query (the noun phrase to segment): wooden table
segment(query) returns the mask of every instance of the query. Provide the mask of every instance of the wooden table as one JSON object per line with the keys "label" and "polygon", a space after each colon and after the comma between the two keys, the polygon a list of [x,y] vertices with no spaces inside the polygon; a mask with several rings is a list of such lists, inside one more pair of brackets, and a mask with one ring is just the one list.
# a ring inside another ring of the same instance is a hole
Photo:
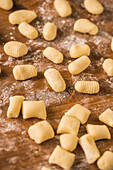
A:
{"label": "wooden table", "polygon": [[[17,95],[24,95],[27,100],[44,100],[47,108],[47,119],[56,131],[57,126],[61,118],[68,109],[75,104],[78,103],[86,107],[92,111],[88,121],[85,125],[81,125],[79,133],[79,137],[86,133],[85,127],[87,123],[98,124],[104,124],[99,121],[98,117],[102,112],[108,108],[113,109],[113,77],[108,77],[102,68],[102,64],[105,58],[113,58],[113,53],[111,50],[110,45],[113,34],[113,0],[101,0],[105,8],[103,14],[99,15],[91,15],[83,8],[83,0],[69,0],[72,6],[73,12],[70,17],[64,18],[59,17],[53,6],[53,0],[15,0],[15,7],[10,11],[5,11],[0,8],[0,63],[2,68],[2,72],[0,76],[0,149],[0,170],[40,170],[43,165],[49,167],[48,160],[53,150],[58,143],[59,145],[59,136],[56,135],[54,139],[49,140],[40,145],[37,144],[29,138],[27,131],[30,126],[41,120],[35,118],[23,120],[21,115],[16,119],[8,119],[6,115],[9,103],[10,96]],[[21,35],[18,31],[18,27],[11,25],[8,21],[8,14],[18,9],[28,9],[36,11],[38,17],[31,24],[37,28],[39,32],[39,37],[35,40],[29,40]],[[91,48],[91,56],[90,54],[91,63],[90,67],[83,72],[76,76],[72,76],[68,71],[68,65],[73,59],[70,58],[69,50],[72,43],[87,43]],[[55,68],[59,70],[66,81],[67,89],[61,93],[54,93],[47,83],[43,75],[44,71],[49,68]],[[7,41],[16,40],[26,43],[29,49],[29,54],[18,59],[6,55],[3,51],[3,46]],[[13,76],[12,71],[14,66],[20,64],[33,64],[36,68],[38,72],[38,77],[23,81],[16,81]],[[99,28],[99,33],[95,37],[87,34],[81,34],[73,31],[73,27],[75,20],[82,17],[87,18],[96,23]],[[74,85],[77,80],[95,80],[99,82],[101,88],[99,94],[93,95],[81,94],[75,91]],[[76,158],[72,170],[98,170],[96,163],[89,165],[79,144],[77,148],[74,152],[76,154]],[[43,56],[42,51],[48,46],[52,46],[61,51],[64,55],[64,59],[63,63],[58,65],[54,64]],[[43,26],[47,21],[56,23],[58,30],[58,34],[56,39],[52,42],[48,42],[43,39],[42,32]],[[108,127],[112,135],[112,139],[108,140],[101,140],[96,142],[101,154],[107,150],[113,151],[113,128]],[[53,169],[61,169],[59,166],[49,166]]]}

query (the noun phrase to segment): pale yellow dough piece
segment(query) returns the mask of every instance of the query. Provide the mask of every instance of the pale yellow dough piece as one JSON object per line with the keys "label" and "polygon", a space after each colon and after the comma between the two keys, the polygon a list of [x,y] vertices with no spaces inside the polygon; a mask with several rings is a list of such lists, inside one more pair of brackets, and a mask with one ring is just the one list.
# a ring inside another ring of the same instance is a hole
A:
{"label": "pale yellow dough piece", "polygon": [[16,41],[10,41],[6,43],[3,48],[4,48],[5,53],[10,56],[17,58],[25,55],[28,53],[28,47],[23,43]]}
{"label": "pale yellow dough piece", "polygon": [[61,167],[65,170],[70,170],[70,169],[73,164],[75,159],[75,155],[74,154],[67,151],[66,151],[59,146],[57,145],[53,152],[52,153],[49,159],[49,163],[51,164],[55,164],[60,166]]}
{"label": "pale yellow dough piece", "polygon": [[88,110],[88,109],[84,107],[79,104],[77,104],[75,105],[68,110],[65,114],[65,115],[77,118],[80,122],[82,124],[86,123],[90,114],[91,114],[90,110]]}
{"label": "pale yellow dough piece", "polygon": [[111,45],[111,49],[113,52],[113,37],[112,40]]}
{"label": "pale yellow dough piece", "polygon": [[77,81],[75,84],[75,90],[82,93],[93,94],[98,93],[100,89],[99,83],[96,81]]}
{"label": "pale yellow dough piece", "polygon": [[78,137],[74,136],[76,135],[70,134],[64,134],[60,135],[60,141],[61,147],[65,150],[72,152],[76,149],[78,141]]}
{"label": "pale yellow dough piece", "polygon": [[31,139],[35,140],[36,143],[41,144],[41,143],[54,137],[54,132],[52,126],[45,120],[40,122],[39,122],[29,127],[28,132],[29,135]]}
{"label": "pale yellow dough piece", "polygon": [[51,170],[51,168],[48,168],[44,166],[40,169],[43,170]]}
{"label": "pale yellow dough piece", "polygon": [[46,119],[47,116],[46,111],[45,105],[44,101],[24,101],[23,104],[22,110],[23,118],[26,119],[33,117],[41,118],[42,119]]}
{"label": "pale yellow dough piece", "polygon": [[72,14],[72,10],[70,5],[68,1],[66,0],[55,0],[54,2],[54,6],[56,10],[61,17],[66,17],[71,15]]}
{"label": "pale yellow dough piece", "polygon": [[87,132],[88,134],[92,135],[95,141],[97,140],[106,139],[111,139],[111,135],[109,131],[109,130],[106,125],[95,125],[89,124],[86,126]]}
{"label": "pale yellow dough piece", "polygon": [[66,88],[66,84],[59,71],[55,69],[47,69],[44,73],[44,75],[47,81],[51,87],[55,92],[61,92],[65,90]]}
{"label": "pale yellow dough piece", "polygon": [[113,59],[105,59],[105,61],[103,63],[103,68],[106,72],[108,75],[109,76],[113,76]]}
{"label": "pale yellow dough piece", "polygon": [[0,0],[0,8],[5,9],[3,10],[8,10],[12,9],[13,5],[13,1],[11,0]]}
{"label": "pale yellow dough piece", "polygon": [[85,56],[89,56],[90,54],[90,47],[86,44],[73,44],[70,49],[70,54],[72,58],[78,58],[85,55]]}
{"label": "pale yellow dough piece", "polygon": [[61,63],[63,60],[63,54],[59,51],[56,49],[52,47],[48,47],[43,51],[43,55],[47,58],[53,62],[57,64]]}
{"label": "pale yellow dough piece", "polygon": [[10,104],[8,108],[7,115],[8,118],[17,118],[19,115],[22,105],[23,102],[25,98],[24,96],[12,96],[14,97],[10,97]]}
{"label": "pale yellow dough piece", "polygon": [[43,32],[43,36],[45,40],[50,41],[54,40],[56,38],[57,32],[57,28],[55,24],[53,23],[48,22],[44,25]]}
{"label": "pale yellow dough piece", "polygon": [[87,160],[89,164],[91,164],[95,162],[100,156],[100,154],[95,142],[92,136],[88,134],[87,134],[83,136],[82,136],[79,141],[79,143],[81,146],[85,154]]}
{"label": "pale yellow dough piece", "polygon": [[18,29],[21,34],[26,37],[30,39],[36,39],[38,36],[38,30],[37,32],[36,28],[25,22],[23,22],[19,24]]}
{"label": "pale yellow dough piece", "polygon": [[32,65],[16,65],[13,70],[13,74],[15,79],[18,80],[24,80],[37,76],[37,72],[36,68]]}
{"label": "pale yellow dough piece", "polygon": [[92,35],[96,35],[98,32],[98,27],[92,22],[87,19],[81,18],[82,19],[78,19],[75,23],[74,26],[74,30],[78,32],[84,33],[88,33]]}
{"label": "pale yellow dough piece", "polygon": [[102,13],[104,9],[100,2],[97,0],[84,0],[84,6],[87,11],[92,14],[101,14]]}
{"label": "pale yellow dough piece", "polygon": [[22,10],[17,10],[9,14],[9,22],[14,25],[17,24],[21,24],[19,23],[25,22],[29,23],[33,21],[37,16],[37,15],[34,11],[30,10],[20,9]]}
{"label": "pale yellow dough piece", "polygon": [[77,136],[79,129],[80,125],[80,121],[78,119],[71,117],[67,116],[63,116],[58,126],[57,130],[57,134],[67,134],[65,133],[73,134]]}
{"label": "pale yellow dough piece", "polygon": [[99,120],[112,127],[113,127],[113,111],[109,108],[103,112],[99,117]]}
{"label": "pale yellow dough piece", "polygon": [[86,69],[90,64],[91,63],[90,59],[86,56],[83,56],[70,63],[68,67],[69,71],[72,75],[75,75],[80,73]]}
{"label": "pale yellow dough piece", "polygon": [[113,152],[109,151],[105,151],[104,153],[97,162],[97,165],[100,170],[113,170]]}

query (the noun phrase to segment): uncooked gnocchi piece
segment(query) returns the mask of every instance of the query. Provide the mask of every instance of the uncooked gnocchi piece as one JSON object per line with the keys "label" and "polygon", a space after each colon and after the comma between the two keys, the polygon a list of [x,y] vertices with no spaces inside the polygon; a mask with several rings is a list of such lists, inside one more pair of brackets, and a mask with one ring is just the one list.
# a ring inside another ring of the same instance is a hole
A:
{"label": "uncooked gnocchi piece", "polygon": [[29,135],[31,139],[35,140],[36,143],[41,144],[41,143],[54,137],[54,132],[52,126],[46,121],[43,121],[39,122],[29,127],[28,132]]}
{"label": "uncooked gnocchi piece", "polygon": [[59,146],[58,147],[58,144],[52,153],[49,159],[49,163],[51,164],[55,164],[60,166],[61,167],[65,170],[70,170],[71,167],[74,162],[75,158],[75,155],[74,154],[67,151],[66,151]]}
{"label": "uncooked gnocchi piece", "polygon": [[36,27],[34,27],[29,24],[25,22],[23,22],[19,24],[18,29],[21,34],[30,39],[34,39],[38,37],[38,31],[34,28]]}
{"label": "uncooked gnocchi piece", "polygon": [[99,83],[96,81],[78,81],[75,83],[75,87],[76,91],[83,93],[92,94],[98,93],[100,89]]}
{"label": "uncooked gnocchi piece", "polygon": [[99,116],[99,120],[112,127],[113,127],[113,112],[110,108],[106,110]]}
{"label": "uncooked gnocchi piece", "polygon": [[77,146],[78,141],[78,137],[74,136],[76,135],[70,134],[63,134],[61,135],[60,136],[60,141],[61,147],[65,150],[72,152],[74,151]]}
{"label": "uncooked gnocchi piece", "polygon": [[11,0],[0,0],[0,8],[5,9],[3,10],[8,10],[12,9],[13,5],[13,1]]}
{"label": "uncooked gnocchi piece", "polygon": [[70,54],[72,58],[78,58],[85,55],[85,56],[89,56],[90,54],[90,47],[86,44],[73,44],[70,49]]}
{"label": "uncooked gnocchi piece", "polygon": [[18,80],[24,80],[37,76],[37,72],[36,68],[32,65],[16,65],[13,70],[13,74],[15,79]]}
{"label": "uncooked gnocchi piece", "polygon": [[111,49],[113,52],[113,37],[112,40],[111,45]]}
{"label": "uncooked gnocchi piece", "polygon": [[55,8],[58,13],[61,17],[66,17],[71,15],[72,14],[72,10],[70,5],[68,1],[66,0],[55,0],[54,3]]}
{"label": "uncooked gnocchi piece", "polygon": [[45,40],[50,41],[54,40],[56,38],[57,32],[57,28],[55,24],[53,23],[48,22],[44,25],[43,32],[43,36]]}
{"label": "uncooked gnocchi piece", "polygon": [[111,135],[109,131],[109,130],[106,125],[95,125],[89,124],[86,126],[87,132],[88,134],[92,135],[95,141],[97,140],[106,139],[111,139]]}
{"label": "uncooked gnocchi piece", "polygon": [[74,26],[74,30],[78,32],[84,33],[88,33],[92,35],[96,35],[98,32],[98,27],[93,23],[87,19],[81,18],[82,19],[78,19],[75,23]]}
{"label": "uncooked gnocchi piece", "polygon": [[51,170],[51,168],[48,168],[44,166],[40,169],[43,170]]}
{"label": "uncooked gnocchi piece", "polygon": [[75,75],[80,73],[86,69],[90,64],[91,63],[90,59],[86,56],[83,56],[70,63],[68,67],[69,71],[72,75]]}
{"label": "uncooked gnocchi piece", "polygon": [[26,45],[23,43],[16,41],[10,41],[6,43],[3,48],[4,48],[5,53],[10,56],[18,58],[19,57],[26,55],[28,53],[28,49]]}
{"label": "uncooked gnocchi piece", "polygon": [[47,115],[46,114],[46,110],[44,101],[24,101],[23,104],[22,110],[23,118],[26,119],[33,117],[41,118],[42,119],[46,119]]}
{"label": "uncooked gnocchi piece", "polygon": [[113,59],[106,59],[103,63],[103,69],[105,70],[108,75],[109,76],[113,76]]}
{"label": "uncooked gnocchi piece", "polygon": [[7,115],[8,118],[17,118],[18,117],[22,106],[22,102],[24,101],[25,97],[23,96],[12,96],[14,97],[10,97],[10,104],[8,108]]}
{"label": "uncooked gnocchi piece", "polygon": [[37,15],[34,11],[30,10],[27,10],[23,9],[21,10],[17,10],[13,12],[10,14],[9,15],[9,22],[14,25],[17,24],[21,24],[19,23],[25,22],[29,23],[33,21],[37,16]]}
{"label": "uncooked gnocchi piece", "polygon": [[56,49],[52,47],[48,47],[43,51],[43,55],[47,58],[53,62],[57,64],[62,62],[63,60],[63,54],[59,51]]}
{"label": "uncooked gnocchi piece", "polygon": [[73,134],[77,136],[79,130],[80,124],[79,120],[75,118],[67,116],[63,116],[58,126],[57,130],[57,134],[67,134],[65,133]]}
{"label": "uncooked gnocchi piece", "polygon": [[84,107],[79,104],[77,104],[75,105],[68,110],[65,114],[65,115],[77,118],[80,122],[82,124],[86,123],[90,114],[91,114],[90,110],[88,110],[88,109]]}
{"label": "uncooked gnocchi piece", "polygon": [[47,81],[51,87],[55,92],[61,92],[65,90],[66,89],[66,85],[64,80],[61,75],[59,71],[55,69],[47,69],[44,73],[44,75]]}
{"label": "uncooked gnocchi piece", "polygon": [[79,143],[81,146],[85,154],[87,160],[89,164],[91,164],[95,162],[100,156],[100,154],[95,142],[92,136],[88,134],[85,135],[81,137],[80,138]]}
{"label": "uncooked gnocchi piece", "polygon": [[101,14],[102,13],[104,9],[100,2],[97,0],[84,0],[84,6],[87,11],[92,14]]}
{"label": "uncooked gnocchi piece", "polygon": [[98,168],[101,170],[113,170],[113,152],[109,151],[105,151],[103,155],[101,156],[97,162]]}

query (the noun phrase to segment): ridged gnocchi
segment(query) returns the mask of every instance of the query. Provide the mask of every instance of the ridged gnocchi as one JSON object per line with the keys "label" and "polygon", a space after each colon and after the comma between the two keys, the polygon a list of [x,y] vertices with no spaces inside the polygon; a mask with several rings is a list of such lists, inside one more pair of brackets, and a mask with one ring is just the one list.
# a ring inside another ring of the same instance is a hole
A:
{"label": "ridged gnocchi", "polygon": [[96,81],[77,81],[75,84],[75,90],[81,93],[94,94],[99,92],[100,88],[99,83]]}
{"label": "ridged gnocchi", "polygon": [[44,75],[47,81],[51,87],[55,92],[61,92],[65,90],[66,89],[66,85],[64,80],[61,75],[59,71],[55,69],[47,69],[44,73]]}
{"label": "ridged gnocchi", "polygon": [[57,28],[55,24],[53,23],[48,22],[44,25],[43,32],[43,36],[45,40],[50,41],[54,40],[56,38],[57,32]]}
{"label": "ridged gnocchi", "polygon": [[5,3],[4,0],[0,0],[0,8],[5,9],[3,10],[8,10],[12,9],[13,5],[13,1],[11,0],[5,0]]}
{"label": "ridged gnocchi", "polygon": [[78,58],[82,56],[89,56],[90,54],[90,47],[86,44],[73,44],[70,49],[70,54],[72,58]]}
{"label": "ridged gnocchi", "polygon": [[72,75],[75,75],[80,73],[86,69],[90,64],[91,63],[90,59],[86,56],[83,56],[70,63],[68,67],[69,71]]}
{"label": "ridged gnocchi", "polygon": [[34,11],[30,10],[22,9],[21,10],[17,10],[9,14],[9,22],[14,25],[19,24],[23,22],[25,22],[29,23],[33,21],[37,16],[37,15]]}
{"label": "ridged gnocchi", "polygon": [[53,62],[57,64],[61,63],[63,60],[63,54],[59,51],[56,49],[52,47],[48,47],[43,51],[43,55],[47,58]]}
{"label": "ridged gnocchi", "polygon": [[92,14],[101,14],[102,13],[104,9],[100,2],[97,0],[84,0],[84,6],[87,11]]}
{"label": "ridged gnocchi", "polygon": [[28,47],[23,43],[16,41],[10,41],[6,43],[3,48],[4,48],[5,53],[10,56],[17,58],[25,55],[28,53]]}
{"label": "ridged gnocchi", "polygon": [[36,39],[38,36],[38,30],[37,32],[36,28],[25,22],[23,22],[19,24],[18,29],[21,34],[26,37],[30,39]]}
{"label": "ridged gnocchi", "polygon": [[18,80],[24,80],[37,76],[37,72],[36,68],[32,65],[16,65],[13,70],[13,74],[15,79]]}
{"label": "ridged gnocchi", "polygon": [[81,18],[82,19],[78,19],[75,23],[74,26],[74,30],[81,33],[88,33],[92,35],[96,35],[98,32],[98,27],[92,22],[87,19]]}
{"label": "ridged gnocchi", "polygon": [[61,17],[66,17],[71,15],[72,11],[72,9],[68,1],[66,0],[55,0],[54,3],[55,8],[58,13]]}

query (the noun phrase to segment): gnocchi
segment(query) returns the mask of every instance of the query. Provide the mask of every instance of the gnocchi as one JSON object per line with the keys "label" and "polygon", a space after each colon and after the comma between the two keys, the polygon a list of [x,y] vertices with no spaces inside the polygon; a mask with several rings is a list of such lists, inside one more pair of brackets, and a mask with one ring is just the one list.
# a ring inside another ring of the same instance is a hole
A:
{"label": "gnocchi", "polygon": [[111,45],[111,49],[113,52],[113,37],[112,40]]}
{"label": "gnocchi", "polygon": [[75,87],[76,91],[83,93],[92,94],[98,93],[100,89],[99,83],[96,81],[78,81],[75,83]]}
{"label": "gnocchi", "polygon": [[72,10],[70,5],[68,1],[66,0],[55,0],[54,2],[54,6],[56,10],[61,17],[66,17],[71,15],[72,14]]}
{"label": "gnocchi", "polygon": [[75,118],[71,117],[64,115],[66,116],[63,116],[58,126],[57,130],[57,134],[67,134],[67,133],[76,135],[77,136],[79,130],[80,124],[79,120]]}
{"label": "gnocchi", "polygon": [[95,162],[100,156],[100,154],[95,142],[92,136],[88,134],[85,135],[81,137],[80,138],[79,143],[83,150],[87,159],[88,163],[91,164]]}
{"label": "gnocchi", "polygon": [[38,36],[38,32],[34,27],[29,24],[25,22],[23,22],[19,24],[18,29],[21,34],[26,37],[30,39],[36,39]]}
{"label": "gnocchi", "polygon": [[54,40],[56,38],[57,32],[57,28],[55,24],[53,23],[48,22],[48,23],[45,24],[43,30],[43,36],[45,40],[50,41]]}
{"label": "gnocchi", "polygon": [[88,124],[86,127],[88,134],[92,135],[95,141],[97,140],[104,139],[111,139],[111,135],[108,128],[106,127],[108,126],[102,125],[96,125]]}
{"label": "gnocchi", "polygon": [[3,48],[4,48],[5,53],[8,55],[16,58],[21,57],[27,54],[28,53],[28,49],[26,45],[23,43],[16,41],[10,41],[6,43]]}
{"label": "gnocchi", "polygon": [[103,63],[103,69],[105,70],[108,75],[109,76],[113,76],[113,59],[106,59]]}
{"label": "gnocchi", "polygon": [[73,117],[78,119],[80,122],[81,123],[83,124],[87,122],[88,118],[91,113],[89,109],[88,111],[88,109],[84,107],[79,104],[77,104],[75,105],[68,110],[65,114],[65,115]]}
{"label": "gnocchi", "polygon": [[75,23],[74,26],[74,30],[81,33],[88,33],[92,35],[96,35],[98,32],[98,27],[93,23],[87,19],[81,18],[82,19],[78,19]]}
{"label": "gnocchi", "polygon": [[47,58],[53,62],[57,64],[61,63],[63,60],[63,54],[59,51],[56,49],[52,47],[48,47],[43,51],[43,55]]}
{"label": "gnocchi", "polygon": [[42,119],[46,119],[47,114],[46,116],[46,110],[44,101],[24,101],[23,104],[22,110],[23,118],[26,119],[33,117],[41,118]]}
{"label": "gnocchi", "polygon": [[99,117],[99,120],[112,127],[113,127],[113,111],[109,108],[103,112]]}
{"label": "gnocchi", "polygon": [[112,170],[113,168],[113,152],[109,151],[105,151],[104,153],[97,162],[98,168],[102,170]]}
{"label": "gnocchi", "polygon": [[15,79],[18,80],[24,80],[37,76],[37,72],[36,68],[32,65],[16,65],[13,70],[13,74]]}
{"label": "gnocchi", "polygon": [[25,22],[29,23],[33,21],[37,16],[37,15],[34,11],[30,10],[23,9],[21,10],[17,10],[13,12],[10,14],[9,15],[9,22],[14,25],[17,24],[21,24],[19,23]]}
{"label": "gnocchi", "polygon": [[31,139],[35,140],[36,143],[41,144],[41,143],[54,137],[54,132],[52,126],[45,120],[40,122],[39,122],[29,127],[28,132],[29,135]]}
{"label": "gnocchi", "polygon": [[48,168],[44,166],[40,169],[43,170],[51,170],[51,168]]}
{"label": "gnocchi", "polygon": [[5,9],[3,10],[8,10],[12,9],[13,5],[13,1],[11,0],[5,0],[5,3],[4,0],[0,0],[0,8]]}
{"label": "gnocchi", "polygon": [[74,151],[77,146],[78,141],[78,137],[74,136],[76,135],[70,134],[63,134],[61,135],[60,136],[60,141],[61,147],[65,150],[72,152]]}
{"label": "gnocchi", "polygon": [[75,75],[80,73],[86,69],[90,64],[91,63],[90,59],[86,56],[83,56],[70,63],[68,67],[69,71],[72,75]]}
{"label": "gnocchi", "polygon": [[90,54],[90,47],[86,44],[73,44],[70,49],[70,54],[72,58],[78,58],[85,55],[85,56],[89,56]]}
{"label": "gnocchi", "polygon": [[66,85],[64,80],[61,75],[59,71],[55,69],[47,69],[44,73],[44,75],[47,81],[51,87],[55,92],[61,92],[65,90],[66,89]]}
{"label": "gnocchi", "polygon": [[8,118],[17,118],[19,115],[22,105],[23,102],[25,98],[24,96],[12,96],[14,97],[10,97],[10,104],[8,108],[7,115]]}
{"label": "gnocchi", "polygon": [[101,14],[102,13],[104,9],[100,2],[97,0],[84,0],[84,6],[87,11],[92,14]]}
{"label": "gnocchi", "polygon": [[66,151],[59,146],[57,145],[53,152],[52,153],[49,159],[49,163],[51,164],[55,164],[60,166],[61,167],[66,170],[69,170],[74,162],[75,158],[75,155],[74,154],[67,151]]}

